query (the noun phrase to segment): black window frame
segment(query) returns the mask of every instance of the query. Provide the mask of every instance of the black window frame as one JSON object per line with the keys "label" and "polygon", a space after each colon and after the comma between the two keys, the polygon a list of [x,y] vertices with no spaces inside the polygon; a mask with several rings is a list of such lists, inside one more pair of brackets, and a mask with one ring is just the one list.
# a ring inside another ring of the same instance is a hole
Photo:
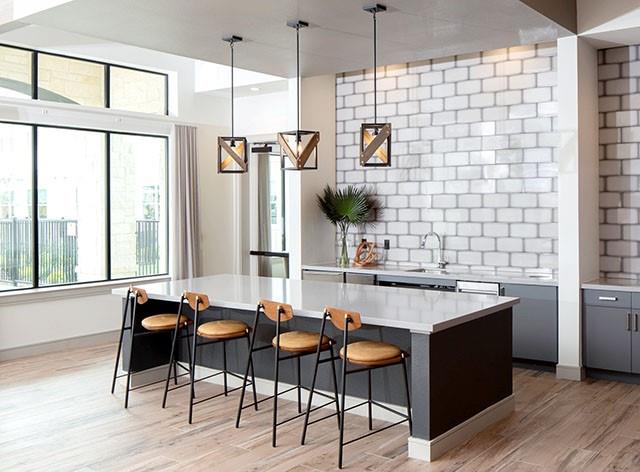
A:
{"label": "black window frame", "polygon": [[[31,52],[31,78],[32,82],[31,87],[31,99],[36,100],[45,101],[49,103],[58,103],[50,101],[39,99],[38,63],[38,58],[40,54],[101,65],[104,67],[104,109],[108,109],[125,112],[139,113],[151,116],[169,116],[169,74],[131,66],[74,56],[60,53],[45,51],[4,43],[0,43],[0,47],[11,48]],[[111,108],[110,89],[111,75],[111,67],[115,67],[164,77],[164,113],[160,114],[130,111],[116,108]],[[83,107],[80,103],[78,106]]]}
{"label": "black window frame", "polygon": [[[1,290],[0,294],[11,293],[43,288],[72,287],[116,281],[144,279],[152,277],[169,276],[169,265],[170,245],[169,238],[170,234],[169,221],[169,136],[159,134],[122,131],[95,128],[45,124],[30,122],[0,120],[0,124],[17,125],[31,127],[32,139],[31,157],[32,161],[32,194],[31,207],[32,215],[36,215],[32,220],[31,234],[32,238],[32,286]],[[41,286],[39,282],[39,241],[38,186],[38,128],[60,129],[103,133],[105,137],[105,197],[106,201],[105,222],[105,236],[106,278],[89,281],[57,284]],[[165,232],[166,247],[164,248],[166,261],[166,271],[155,274],[138,276],[112,277],[111,256],[112,256],[111,225],[111,148],[110,143],[112,135],[121,135],[158,138],[165,139],[165,173],[164,180],[166,217],[167,221]]]}

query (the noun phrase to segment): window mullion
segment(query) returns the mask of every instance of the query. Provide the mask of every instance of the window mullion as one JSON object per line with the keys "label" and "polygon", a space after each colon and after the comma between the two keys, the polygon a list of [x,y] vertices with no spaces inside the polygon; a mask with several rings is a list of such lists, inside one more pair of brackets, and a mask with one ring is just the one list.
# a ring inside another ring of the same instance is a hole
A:
{"label": "window mullion", "polygon": [[32,126],[32,239],[33,237],[32,246],[32,265],[33,287],[35,288],[39,287],[39,225],[38,202],[38,131],[36,126]]}

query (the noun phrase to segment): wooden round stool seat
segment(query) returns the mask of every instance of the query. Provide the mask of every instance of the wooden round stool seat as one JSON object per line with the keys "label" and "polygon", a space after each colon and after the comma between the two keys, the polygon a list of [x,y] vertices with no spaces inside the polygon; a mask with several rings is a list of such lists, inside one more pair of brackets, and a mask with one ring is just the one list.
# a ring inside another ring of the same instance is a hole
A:
{"label": "wooden round stool seat", "polygon": [[[155,315],[149,316],[143,319],[141,323],[144,328],[150,331],[156,331],[173,330],[176,324],[177,316],[176,314],[159,314]],[[180,319],[180,325],[186,325],[189,321],[187,317],[181,314]]]}
{"label": "wooden round stool seat", "polygon": [[[319,333],[303,331],[289,331],[291,332],[280,333],[280,339],[279,346],[281,350],[295,353],[312,352],[316,350],[319,342],[320,335]],[[322,338],[321,350],[329,349],[330,338],[324,335]],[[273,337],[272,344],[276,348],[277,341],[277,337]]]}
{"label": "wooden round stool seat", "polygon": [[249,329],[247,324],[238,320],[228,320],[217,320],[204,323],[198,327],[197,334],[202,337],[210,339],[233,339],[242,337],[246,335]]}
{"label": "wooden round stool seat", "polygon": [[[395,345],[382,342],[372,341],[359,341],[348,344],[347,359],[350,363],[366,366],[378,366],[402,362],[402,350]],[[344,347],[340,351],[340,357],[344,359]]]}

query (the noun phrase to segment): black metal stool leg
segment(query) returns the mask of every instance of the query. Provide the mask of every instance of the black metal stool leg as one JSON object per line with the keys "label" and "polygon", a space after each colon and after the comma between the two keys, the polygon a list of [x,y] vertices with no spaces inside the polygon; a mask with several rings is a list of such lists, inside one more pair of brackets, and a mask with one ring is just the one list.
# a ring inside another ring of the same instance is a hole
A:
{"label": "black metal stool leg", "polygon": [[[237,414],[235,428],[239,427],[243,405],[244,397],[246,390],[247,381],[250,369],[251,369],[252,377],[254,381],[253,385],[254,395],[254,404],[256,399],[255,386],[255,378],[253,374],[253,367],[252,356],[258,323],[258,319],[260,312],[260,305],[256,310],[253,327],[250,337],[249,346],[248,358],[243,380],[239,404]],[[249,338],[249,333],[246,334]]]}
{"label": "black metal stool leg", "polygon": [[372,413],[372,391],[371,393],[372,387],[372,372],[370,368],[367,372],[368,378],[368,422],[369,430],[373,430]]}
{"label": "black metal stool leg", "polygon": [[195,368],[197,357],[197,344],[198,314],[198,305],[196,305],[193,328],[192,351],[191,359],[192,363],[190,367],[190,382],[191,382],[189,398],[189,406],[188,423],[192,425],[193,409],[194,394],[195,374]]}
{"label": "black metal stool leg", "polygon": [[337,378],[334,355],[333,344],[330,344],[331,363],[332,375],[332,380],[333,384],[334,394],[336,409],[336,416],[338,424],[338,428],[340,428],[341,421],[340,416],[340,406],[339,402]]}
{"label": "black metal stool leg", "polygon": [[127,372],[127,376],[125,398],[124,409],[128,408],[128,402],[130,390],[131,376],[132,372],[132,368],[134,356],[134,341],[135,321],[136,307],[135,300],[132,304],[130,331],[130,339],[129,360]]}
{"label": "black metal stool leg", "polygon": [[[347,363],[345,358],[344,360],[343,358],[342,365],[341,403],[340,410],[340,423],[339,446],[339,457],[338,464],[340,469],[342,469],[343,459],[344,437],[344,428],[345,408],[346,386],[346,382],[347,374],[346,376]],[[345,345],[345,351],[346,351],[346,344]],[[345,352],[345,357],[346,358],[346,352]]]}
{"label": "black metal stool leg", "polygon": [[127,299],[124,305],[122,320],[121,328],[119,338],[117,353],[115,362],[114,371],[111,389],[111,394],[114,393],[121,353],[122,347],[123,336],[125,328],[126,322],[127,309],[129,305],[130,295],[129,290],[127,293]]}
{"label": "black metal stool leg", "polygon": [[[185,324],[184,328],[186,332],[186,337],[185,335],[186,343],[186,348],[188,359],[189,370],[190,372],[192,361],[191,350],[189,342],[191,340],[191,336],[192,336],[189,331],[189,327],[188,324]],[[194,384],[191,388],[193,397],[196,398],[195,391],[195,386]]]}
{"label": "black metal stool leg", "polygon": [[[254,369],[251,352],[249,352],[249,363],[251,375],[252,385],[253,398],[254,408],[255,411],[258,411],[257,393],[256,391],[255,374]],[[247,340],[249,345],[249,349],[251,343],[249,338],[247,335]],[[246,383],[246,379],[245,377],[245,381]]]}
{"label": "black metal stool leg", "polygon": [[174,332],[172,346],[171,351],[165,386],[163,397],[162,408],[166,408],[166,403],[171,375],[171,369],[175,362],[176,350],[177,339],[179,331],[179,321],[180,315],[179,313]]}
{"label": "black metal stool leg", "polygon": [[407,406],[407,411],[409,428],[410,436],[412,433],[412,413],[410,395],[410,390],[407,371],[406,358],[405,354],[402,354],[402,365],[404,377],[405,386],[406,390]]}
{"label": "black metal stool leg", "polygon": [[272,447],[276,447],[276,440],[277,418],[278,389],[279,373],[279,336],[277,339],[277,345],[275,351],[274,379],[274,406],[273,410],[272,431]]}
{"label": "black metal stool leg", "polygon": [[227,356],[226,345],[226,341],[222,341],[223,355],[223,373],[224,391],[224,395],[228,397],[228,393],[227,372]]}
{"label": "black metal stool leg", "polygon": [[177,363],[175,359],[174,359],[173,363],[174,385],[176,385],[178,384],[177,377]]}
{"label": "black metal stool leg", "polygon": [[297,401],[298,413],[302,413],[301,392],[301,375],[300,360],[300,356],[296,356],[296,371],[297,393]]}
{"label": "black metal stool leg", "polygon": [[307,408],[306,410],[301,439],[301,445],[304,445],[308,426],[309,419],[312,406],[313,395],[315,390],[315,386],[317,378],[317,374],[318,370],[321,351],[319,347],[316,353],[316,357],[314,366],[314,370],[307,403]]}

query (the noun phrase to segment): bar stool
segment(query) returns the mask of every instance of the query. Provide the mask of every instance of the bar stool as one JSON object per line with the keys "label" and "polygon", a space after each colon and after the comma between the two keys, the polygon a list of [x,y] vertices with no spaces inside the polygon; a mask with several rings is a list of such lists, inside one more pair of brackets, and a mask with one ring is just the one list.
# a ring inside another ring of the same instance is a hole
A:
{"label": "bar stool", "polygon": [[[170,389],[169,384],[171,373],[171,367],[167,373],[162,407],[165,408],[168,392],[190,384],[190,392],[188,422],[192,425],[193,411],[194,405],[216,398],[222,395],[226,396],[230,393],[237,390],[246,386],[248,379],[228,370],[227,361],[226,342],[246,338],[248,346],[250,342],[250,329],[247,324],[238,320],[225,319],[200,323],[199,317],[202,311],[208,309],[210,305],[208,296],[200,293],[185,291],[181,297],[178,313],[182,313],[183,307],[186,301],[194,312],[193,330],[194,334],[190,351],[189,349],[190,373],[190,380],[189,384],[178,385]],[[195,380],[195,367],[197,356],[197,348],[201,346],[216,343],[222,343],[223,351],[223,370],[218,372]],[[220,393],[195,401],[195,383],[214,377],[223,374],[224,391]],[[252,387],[255,406],[257,410],[257,400],[255,388],[255,380],[253,364],[250,356],[249,363],[252,379],[249,383]],[[243,386],[229,389],[227,379],[228,375],[244,380]],[[170,358],[173,362],[175,355],[175,342]],[[175,325],[174,340],[178,335],[178,325]],[[203,338],[207,341],[197,341]]]}
{"label": "bar stool", "polygon": [[[137,306],[145,304],[148,300],[147,292],[141,288],[130,286],[127,290],[125,304],[123,310],[122,321],[111,389],[112,395],[115,390],[116,379],[127,376],[124,408],[128,408],[129,392],[161,382],[155,381],[131,388],[131,376],[141,372],[134,372],[132,368],[134,356],[134,337],[161,332],[168,332],[175,328],[176,332],[186,330],[186,334],[181,334],[173,339],[173,346],[181,339],[189,337],[188,324],[188,318],[180,314],[160,314],[148,316],[142,319],[141,324],[146,331],[139,333],[133,333],[136,325],[136,316]],[[122,348],[124,331],[131,331],[129,349],[130,357],[127,372],[118,376],[118,370]],[[177,378],[187,374],[190,369],[171,358],[169,370],[173,369],[175,382],[177,383]],[[127,314],[130,309],[131,319],[129,326],[126,325]],[[177,366],[186,371],[177,376]]]}
{"label": "bar stool", "polygon": [[[339,409],[336,372],[334,350],[335,341],[327,336],[313,332],[303,331],[295,331],[281,332],[281,323],[291,320],[295,314],[291,305],[268,300],[262,300],[257,304],[251,337],[249,359],[245,371],[243,386],[246,382],[253,353],[270,348],[274,348],[274,384],[273,395],[262,399],[258,403],[273,399],[272,436],[272,446],[276,448],[276,435],[277,427],[302,416],[301,390],[307,388],[301,385],[300,376],[300,357],[316,353],[316,366],[322,363],[331,362],[334,397],[321,392],[316,393],[331,400],[310,410],[314,411],[335,403],[337,415]],[[279,375],[279,365],[283,360],[296,359],[296,385],[281,392],[278,391]],[[297,390],[297,398],[298,414],[278,422],[278,397],[293,390]],[[261,313],[265,315],[268,319],[276,323],[275,337],[273,337],[271,344],[257,347],[255,345],[259,322]],[[236,427],[239,428],[242,410],[254,404],[243,405],[244,400],[245,388],[243,387],[237,412]],[[330,356],[321,360],[320,352],[329,352]],[[289,353],[281,358],[281,352]]]}
{"label": "bar stool", "polygon": [[[357,330],[362,326],[360,313],[335,308],[325,307],[320,334],[324,336],[325,322],[328,317],[336,328],[343,331],[343,346],[339,353],[342,363],[341,404],[339,414],[339,448],[338,465],[342,470],[343,460],[343,450],[345,446],[354,442],[408,421],[410,434],[412,430],[411,408],[409,387],[406,363],[408,354],[393,344],[368,340],[349,343],[349,332]],[[372,370],[396,365],[402,365],[407,401],[407,413],[405,414],[374,401],[371,396]],[[344,418],[345,412],[364,405],[368,405],[369,433],[344,442]],[[345,409],[346,384],[347,375],[365,371],[368,375],[368,395],[367,400]],[[373,431],[372,410],[373,404],[392,413],[404,419]],[[333,416],[332,414],[309,423],[309,409],[307,409],[302,433],[301,444],[304,444],[308,425]],[[308,405],[311,405],[317,373],[317,364],[314,370],[312,386],[309,392]],[[348,370],[347,364],[352,364],[361,367]]]}

